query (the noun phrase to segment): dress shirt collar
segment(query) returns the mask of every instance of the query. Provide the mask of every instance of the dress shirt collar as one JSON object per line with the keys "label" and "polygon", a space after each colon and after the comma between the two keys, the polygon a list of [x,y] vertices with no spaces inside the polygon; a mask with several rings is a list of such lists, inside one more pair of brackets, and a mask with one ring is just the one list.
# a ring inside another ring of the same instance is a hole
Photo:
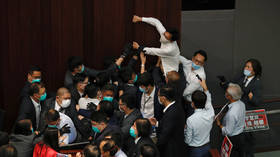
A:
{"label": "dress shirt collar", "polygon": [[61,107],[62,106],[58,106],[60,105],[56,102],[58,101],[55,101],[55,108],[54,109],[59,112],[59,111]]}
{"label": "dress shirt collar", "polygon": [[164,108],[163,112],[165,113],[168,108],[176,102],[174,101],[172,102]]}
{"label": "dress shirt collar", "polygon": [[40,100],[38,104],[31,96],[30,98],[35,107],[40,107]]}
{"label": "dress shirt collar", "polygon": [[137,144],[141,137],[139,137],[135,139],[135,144]]}

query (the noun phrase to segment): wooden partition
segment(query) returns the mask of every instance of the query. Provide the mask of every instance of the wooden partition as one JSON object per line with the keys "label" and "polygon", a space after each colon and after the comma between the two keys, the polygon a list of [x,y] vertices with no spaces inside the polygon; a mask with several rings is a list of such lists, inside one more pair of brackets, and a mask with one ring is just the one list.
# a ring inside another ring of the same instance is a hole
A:
{"label": "wooden partition", "polygon": [[1,0],[0,5],[0,62],[1,66],[0,87],[0,107],[7,111],[5,127],[9,131],[17,116],[19,105],[19,94],[27,78],[27,71],[31,65],[37,65],[43,69],[43,80],[46,84],[47,90],[54,91],[59,87],[63,86],[64,75],[66,70],[66,62],[68,57],[74,55],[83,57],[87,66],[98,69],[103,69],[103,59],[107,56],[118,56],[121,52],[123,45],[127,42],[135,40],[142,44],[149,46],[159,46],[159,36],[154,28],[146,24],[132,24],[131,20],[134,14],[141,16],[151,16],[159,18],[165,26],[180,28],[181,24],[181,1],[159,0],[76,0]]}

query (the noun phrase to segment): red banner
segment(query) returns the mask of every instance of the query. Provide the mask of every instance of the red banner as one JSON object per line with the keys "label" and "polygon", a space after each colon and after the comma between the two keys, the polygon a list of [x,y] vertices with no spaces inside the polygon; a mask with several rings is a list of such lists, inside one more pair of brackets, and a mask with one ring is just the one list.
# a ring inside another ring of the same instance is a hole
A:
{"label": "red banner", "polygon": [[230,157],[230,156],[232,149],[233,145],[227,136],[225,136],[225,137],[222,144],[221,149],[221,157]]}
{"label": "red banner", "polygon": [[269,128],[269,127],[266,114],[265,109],[261,109],[257,110],[254,110],[246,111],[245,122],[244,132],[250,132],[264,130],[268,130]]}

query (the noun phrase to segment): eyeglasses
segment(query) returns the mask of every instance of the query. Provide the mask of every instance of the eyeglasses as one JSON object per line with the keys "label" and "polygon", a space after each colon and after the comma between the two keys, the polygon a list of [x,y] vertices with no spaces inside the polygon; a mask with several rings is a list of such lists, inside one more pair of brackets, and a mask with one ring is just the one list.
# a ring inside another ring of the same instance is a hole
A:
{"label": "eyeglasses", "polygon": [[204,63],[204,61],[200,61],[195,58],[193,58],[193,60],[197,65],[201,65],[201,67]]}

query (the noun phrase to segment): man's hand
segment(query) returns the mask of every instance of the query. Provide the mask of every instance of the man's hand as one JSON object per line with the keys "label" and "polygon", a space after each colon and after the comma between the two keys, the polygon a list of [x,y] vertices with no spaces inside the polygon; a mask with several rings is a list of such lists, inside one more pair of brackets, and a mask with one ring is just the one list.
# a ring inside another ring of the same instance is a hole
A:
{"label": "man's hand", "polygon": [[133,42],[133,49],[137,49],[136,50],[139,48],[139,44],[137,42]]}
{"label": "man's hand", "polygon": [[156,67],[160,67],[161,65],[161,57],[158,57],[157,64],[156,62]]}
{"label": "man's hand", "polygon": [[253,93],[251,91],[248,95],[248,96],[251,101],[253,97]]}
{"label": "man's hand", "polygon": [[157,120],[154,118],[150,118],[149,120],[152,126],[156,126]]}
{"label": "man's hand", "polygon": [[203,91],[208,91],[207,84],[206,86],[206,82],[207,81],[204,80],[200,81],[200,83],[201,87],[205,90]]}
{"label": "man's hand", "polygon": [[136,15],[134,15],[132,21],[134,23],[141,22],[142,20],[142,18]]}
{"label": "man's hand", "polygon": [[124,60],[125,59],[121,57],[117,59],[115,63],[117,66],[120,66],[121,64]]}
{"label": "man's hand", "polygon": [[71,131],[70,130],[70,126],[67,125],[69,124],[65,124],[59,131],[60,131],[60,135],[63,135],[65,133],[70,133]]}

